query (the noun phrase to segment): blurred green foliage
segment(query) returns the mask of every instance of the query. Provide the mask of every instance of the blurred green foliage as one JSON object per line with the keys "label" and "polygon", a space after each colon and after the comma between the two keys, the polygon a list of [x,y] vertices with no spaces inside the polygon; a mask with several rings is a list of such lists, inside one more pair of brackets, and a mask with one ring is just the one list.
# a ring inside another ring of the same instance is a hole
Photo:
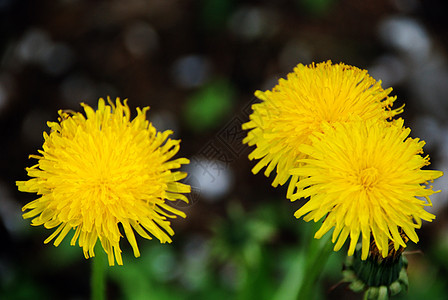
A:
{"label": "blurred green foliage", "polygon": [[[285,229],[292,230],[293,240],[298,239],[302,234],[305,241],[311,235],[304,233],[314,229],[314,224],[299,222],[289,215],[289,210],[273,204],[263,204],[253,211],[245,211],[238,202],[230,202],[227,207],[226,217],[216,219],[212,228],[211,239],[190,237],[195,249],[177,248],[180,243],[176,245],[166,245],[155,243],[142,243],[142,256],[136,259],[128,252],[124,252],[124,266],[109,268],[110,281],[117,285],[121,294],[111,297],[121,299],[273,299],[276,294],[282,299],[289,299],[297,293],[293,290],[279,294],[279,288],[293,265],[300,272],[308,260],[299,240],[293,241],[289,245],[278,246],[276,242]],[[338,278],[343,255],[333,254],[328,266],[319,277]],[[318,286],[311,290],[316,299],[325,299],[325,292]],[[289,278],[290,284],[296,284],[300,277],[307,276],[296,272],[293,277]],[[318,250],[313,246],[309,246],[304,249]],[[321,241],[316,240],[316,246]]]}
{"label": "blurred green foliage", "polygon": [[215,128],[220,125],[222,125],[223,120],[228,117],[235,103],[234,99],[235,93],[234,89],[230,83],[224,79],[216,79],[203,86],[189,97],[184,112],[184,116],[188,126],[191,130],[197,133],[205,132]]}
{"label": "blurred green foliage", "polygon": [[299,8],[305,10],[305,13],[314,16],[320,16],[325,14],[329,12],[331,8],[336,1],[334,0],[296,0],[299,6]]}
{"label": "blurred green foliage", "polygon": [[201,16],[202,24],[204,31],[213,31],[223,29],[226,25],[226,23],[235,5],[233,0],[202,0],[200,5],[201,9]]}

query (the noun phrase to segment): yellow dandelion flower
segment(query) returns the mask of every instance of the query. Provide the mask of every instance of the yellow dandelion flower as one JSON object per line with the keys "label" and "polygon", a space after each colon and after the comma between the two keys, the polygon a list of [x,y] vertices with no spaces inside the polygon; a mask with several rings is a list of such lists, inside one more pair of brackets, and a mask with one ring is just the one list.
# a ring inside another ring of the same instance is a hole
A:
{"label": "yellow dandelion flower", "polygon": [[403,128],[403,119],[392,122],[370,121],[326,125],[323,133],[316,133],[310,137],[312,145],[300,145],[300,150],[309,157],[301,160],[304,165],[291,171],[291,173],[301,178],[297,185],[297,191],[290,200],[309,197],[309,201],[294,214],[298,219],[303,215],[305,221],[317,221],[325,217],[321,227],[315,234],[315,238],[320,238],[333,227],[332,242],[337,242],[333,250],[338,251],[350,235],[349,256],[353,254],[360,235],[362,240],[362,260],[368,257],[371,235],[383,258],[388,255],[390,240],[396,249],[407,246],[400,233],[417,244],[418,237],[414,229],[422,227],[422,220],[431,221],[436,217],[424,210],[424,206],[432,206],[429,196],[435,193],[426,183],[443,175],[442,171],[424,170],[420,168],[430,164],[428,156],[421,156],[425,142],[418,139],[409,138],[410,128]]}
{"label": "yellow dandelion flower", "polygon": [[[255,174],[266,166],[264,174],[268,176],[276,168],[276,176],[273,182],[272,186],[282,185],[291,177],[290,170],[299,166],[298,160],[307,157],[298,149],[300,144],[310,144],[310,134],[316,131],[321,131],[322,123],[345,123],[357,118],[364,120],[373,119],[386,119],[402,112],[402,108],[392,110],[391,108],[396,98],[388,96],[392,89],[384,90],[381,86],[381,81],[376,81],[368,75],[367,71],[343,64],[334,64],[327,62],[305,66],[300,64],[295,68],[293,73],[288,74],[287,79],[280,79],[278,85],[271,91],[262,92],[256,90],[255,95],[263,102],[252,105],[253,112],[250,116],[250,121],[243,125],[243,129],[249,129],[248,136],[242,141],[250,146],[256,145],[256,149],[249,155],[249,159],[260,159],[251,172]],[[298,177],[293,175],[288,188],[287,197],[291,196]]]}
{"label": "yellow dandelion flower", "polygon": [[163,243],[171,241],[170,236],[174,233],[167,218],[185,217],[185,214],[169,205],[169,201],[183,200],[187,202],[187,198],[180,193],[190,193],[190,187],[176,181],[186,177],[186,173],[172,170],[190,162],[185,158],[170,160],[178,151],[180,141],[168,139],[172,131],[158,132],[146,119],[146,113],[150,107],[137,108],[137,115],[133,120],[126,99],[123,105],[118,97],[115,104],[108,98],[109,106],[100,98],[97,111],[82,103],[86,117],[81,113],[70,113],[59,111],[59,122],[47,122],[51,130],[50,134],[44,133],[43,150],[37,150],[41,155],[29,155],[39,161],[36,165],[26,169],[28,174],[32,179],[16,182],[20,191],[38,194],[39,198],[23,206],[24,218],[33,218],[31,224],[35,226],[43,225],[47,229],[57,228],[45,241],[46,244],[55,238],[54,245],[58,246],[71,229],[75,229],[71,244],[75,245],[77,240],[86,258],[94,257],[94,247],[98,239],[108,256],[109,265],[114,265],[115,258],[119,265],[123,264],[119,242],[122,235],[119,228],[122,227],[136,257],[140,255],[134,232],[147,239],[152,239],[151,234]]}

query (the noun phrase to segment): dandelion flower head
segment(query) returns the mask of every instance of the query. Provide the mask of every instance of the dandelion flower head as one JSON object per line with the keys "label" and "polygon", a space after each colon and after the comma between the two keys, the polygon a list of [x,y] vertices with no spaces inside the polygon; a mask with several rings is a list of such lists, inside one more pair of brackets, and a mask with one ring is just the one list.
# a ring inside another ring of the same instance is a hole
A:
{"label": "dandelion flower head", "polygon": [[[256,91],[255,94],[262,102],[252,105],[253,112],[250,116],[250,121],[243,125],[243,129],[250,130],[243,142],[256,147],[248,158],[260,160],[253,169],[253,173],[258,173],[262,168],[266,167],[264,174],[268,176],[276,167],[276,176],[273,182],[272,186],[283,185],[291,176],[289,170],[299,166],[298,160],[306,157],[298,148],[303,144],[310,144],[310,135],[316,131],[321,131],[322,123],[346,123],[358,118],[363,120],[374,119],[386,120],[401,112],[403,108],[395,109],[391,108],[396,97],[388,96],[392,89],[384,90],[381,86],[381,81],[375,81],[366,71],[344,64],[333,64],[329,61],[305,66],[301,64],[295,67],[294,72],[288,74],[287,79],[280,79],[278,85],[274,87],[272,91]],[[291,196],[298,177],[293,175],[288,188],[287,197]]]}
{"label": "dandelion flower head", "polygon": [[170,236],[174,234],[168,219],[178,216],[185,217],[184,213],[169,205],[169,201],[188,200],[182,193],[190,193],[190,187],[177,181],[187,176],[182,172],[172,170],[190,162],[185,158],[170,159],[178,152],[180,140],[169,140],[170,131],[158,132],[146,119],[146,113],[150,107],[137,108],[137,115],[133,120],[126,99],[123,105],[118,97],[115,104],[108,98],[109,105],[99,98],[97,111],[85,104],[81,104],[86,114],[59,111],[59,122],[47,122],[51,130],[48,135],[45,131],[43,149],[38,151],[40,155],[29,155],[38,160],[37,164],[26,169],[30,180],[17,182],[18,189],[24,192],[35,193],[40,197],[23,207],[24,218],[33,218],[30,224],[56,230],[45,240],[45,244],[55,239],[53,244],[57,247],[70,231],[74,229],[71,245],[75,245],[77,240],[86,258],[94,257],[94,247],[98,239],[108,256],[109,265],[123,264],[119,243],[122,229],[137,258],[140,254],[134,232],[147,239],[158,238],[162,243],[171,242]]}
{"label": "dandelion flower head", "polygon": [[403,119],[390,122],[369,121],[346,124],[342,123],[324,126],[324,133],[315,133],[310,138],[313,144],[300,146],[300,150],[309,157],[301,160],[304,165],[291,171],[291,173],[302,178],[297,184],[297,192],[290,199],[310,198],[295,214],[298,219],[303,215],[305,221],[324,219],[321,228],[315,233],[315,238],[320,238],[333,227],[332,242],[336,242],[334,250],[338,251],[350,235],[349,256],[353,254],[360,235],[362,242],[362,260],[368,257],[371,236],[383,258],[388,255],[389,242],[393,243],[394,249],[405,248],[406,244],[401,235],[417,244],[418,237],[414,229],[421,228],[422,220],[431,221],[436,217],[424,210],[424,206],[432,206],[429,196],[435,193],[427,183],[443,175],[442,171],[422,170],[423,167],[429,165],[429,156],[422,157],[424,141],[408,137],[411,129],[403,127]]}

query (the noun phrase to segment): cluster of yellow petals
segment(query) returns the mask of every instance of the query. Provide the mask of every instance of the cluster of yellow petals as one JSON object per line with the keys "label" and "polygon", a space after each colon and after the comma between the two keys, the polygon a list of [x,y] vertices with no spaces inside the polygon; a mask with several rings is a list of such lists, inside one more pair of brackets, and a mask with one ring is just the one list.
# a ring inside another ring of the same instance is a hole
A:
{"label": "cluster of yellow petals", "polygon": [[[388,119],[402,112],[402,108],[392,110],[391,108],[396,98],[388,96],[392,89],[383,89],[380,82],[375,81],[365,70],[343,64],[333,64],[328,61],[322,63],[305,66],[300,64],[294,68],[294,72],[287,75],[287,79],[280,79],[278,85],[271,91],[262,92],[257,90],[255,94],[262,102],[252,105],[253,112],[250,116],[250,121],[243,125],[243,129],[250,130],[243,142],[256,147],[250,155],[249,159],[260,159],[252,171],[257,174],[262,168],[267,167],[264,173],[267,177],[276,168],[276,173],[273,183],[274,187],[285,184],[291,176],[290,170],[299,166],[299,159],[307,157],[297,148],[302,144],[310,144],[310,135],[316,131],[321,131],[322,123],[346,123],[359,118],[363,120],[374,119]],[[287,194],[288,199],[293,192],[298,179],[297,175],[292,175]]]}
{"label": "cluster of yellow petals", "polygon": [[310,200],[294,214],[298,218],[305,215],[304,221],[324,219],[322,226],[314,237],[319,238],[333,228],[333,241],[336,251],[340,249],[350,235],[351,240],[348,252],[351,256],[361,235],[362,242],[362,260],[367,258],[372,237],[383,257],[388,255],[390,240],[396,249],[407,246],[399,232],[403,232],[411,240],[417,243],[418,237],[414,230],[421,227],[422,220],[431,221],[435,217],[423,209],[430,204],[429,196],[434,193],[431,187],[427,188],[426,183],[443,175],[440,171],[420,170],[429,163],[429,158],[421,156],[424,141],[408,138],[410,130],[403,127],[403,120],[392,120],[392,118],[403,111],[403,107],[391,109],[396,98],[389,96],[391,88],[384,90],[381,86],[381,81],[377,81],[368,75],[367,71],[343,64],[333,64],[329,61],[307,66],[300,64],[270,91],[254,93],[262,102],[253,105],[249,121],[242,126],[249,131],[243,142],[255,147],[248,159],[259,159],[252,171],[257,174],[264,167],[266,177],[275,169],[274,187],[289,182],[287,197],[293,201],[303,197]]}
{"label": "cluster of yellow petals", "polygon": [[429,165],[429,157],[420,156],[424,142],[408,137],[411,129],[403,127],[403,119],[391,122],[380,122],[372,120],[347,124],[325,125],[323,133],[314,133],[311,137],[312,145],[300,145],[299,149],[309,157],[301,160],[302,166],[291,171],[291,173],[301,178],[297,185],[298,192],[292,196],[291,200],[309,197],[309,201],[294,214],[298,218],[304,216],[305,221],[324,219],[322,226],[314,236],[319,239],[333,227],[332,242],[336,243],[334,250],[339,251],[349,235],[351,240],[347,255],[353,255],[357,243],[360,236],[362,241],[362,260],[368,257],[371,235],[383,257],[388,256],[389,240],[393,242],[395,250],[406,245],[399,232],[401,229],[410,240],[416,243],[419,239],[414,229],[422,227],[422,220],[431,221],[436,217],[424,210],[424,206],[432,206],[429,196],[435,192],[424,184],[443,175],[441,171],[421,170],[422,167]]}
{"label": "cluster of yellow petals", "polygon": [[146,119],[146,113],[150,108],[137,109],[137,115],[133,120],[126,99],[123,105],[117,97],[115,105],[109,98],[109,106],[100,98],[96,111],[86,104],[82,104],[86,114],[59,111],[59,122],[47,122],[51,130],[50,134],[44,133],[43,150],[39,150],[40,155],[30,155],[39,162],[26,170],[31,179],[16,182],[20,191],[35,193],[40,197],[23,207],[24,218],[32,218],[32,225],[42,225],[48,229],[56,228],[53,234],[45,240],[45,244],[54,239],[54,245],[58,246],[71,229],[75,230],[70,245],[75,245],[77,240],[86,258],[94,256],[94,247],[98,239],[108,256],[109,265],[114,265],[115,259],[119,265],[123,264],[119,243],[121,236],[121,225],[136,257],[140,255],[134,232],[147,239],[158,238],[162,243],[171,242],[170,236],[174,234],[168,219],[178,216],[185,217],[184,213],[169,205],[170,201],[188,201],[184,193],[190,193],[190,187],[177,181],[186,177],[186,173],[172,170],[190,162],[185,158],[171,159],[178,152],[180,141],[168,139],[172,131],[158,132]]}

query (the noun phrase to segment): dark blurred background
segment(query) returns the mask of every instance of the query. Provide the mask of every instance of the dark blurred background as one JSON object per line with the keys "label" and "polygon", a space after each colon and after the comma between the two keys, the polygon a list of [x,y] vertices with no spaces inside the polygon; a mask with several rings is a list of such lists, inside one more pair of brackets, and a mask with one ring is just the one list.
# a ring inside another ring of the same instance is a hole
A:
{"label": "dark blurred background", "polygon": [[[448,3],[443,0],[291,0],[267,1],[205,0],[130,0],[126,1],[46,0],[0,0],[0,126],[1,130],[0,201],[0,299],[85,299],[89,297],[90,261],[84,259],[81,248],[69,246],[69,236],[58,248],[42,243],[51,231],[31,227],[21,216],[21,207],[37,196],[18,192],[14,181],[27,179],[24,168],[35,163],[27,157],[41,148],[47,120],[56,121],[58,109],[80,110],[80,101],[95,106],[99,97],[128,98],[132,112],[137,107],[150,106],[149,118],[158,130],[173,129],[175,138],[183,139],[179,156],[191,158],[187,181],[194,188],[188,205],[176,203],[189,217],[172,222],[175,233],[172,245],[161,245],[156,241],[138,240],[142,256],[136,260],[124,239],[121,244],[124,254],[124,266],[110,268],[107,290],[109,299],[272,299],[303,244],[304,228],[310,225],[301,220],[295,220],[293,214],[300,205],[299,201],[292,203],[285,199],[286,189],[271,187],[272,178],[250,172],[255,163],[246,158],[251,149],[241,146],[241,123],[248,121],[254,91],[270,89],[296,65],[331,60],[365,69],[386,88],[392,86],[399,105],[406,104],[404,117],[414,136],[427,141],[425,152],[431,155],[432,168],[448,172],[448,17]],[[443,191],[432,197],[434,206],[428,210],[438,216],[433,223],[426,223],[418,232],[421,240],[418,245],[409,245],[409,251],[422,250],[409,256],[410,293],[402,295],[401,299],[446,299],[448,292],[448,249],[447,192]],[[340,279],[345,249],[333,254],[322,275],[322,282],[314,291],[315,299],[362,299],[343,284],[335,286]],[[446,189],[448,178],[435,181],[435,189]]]}

